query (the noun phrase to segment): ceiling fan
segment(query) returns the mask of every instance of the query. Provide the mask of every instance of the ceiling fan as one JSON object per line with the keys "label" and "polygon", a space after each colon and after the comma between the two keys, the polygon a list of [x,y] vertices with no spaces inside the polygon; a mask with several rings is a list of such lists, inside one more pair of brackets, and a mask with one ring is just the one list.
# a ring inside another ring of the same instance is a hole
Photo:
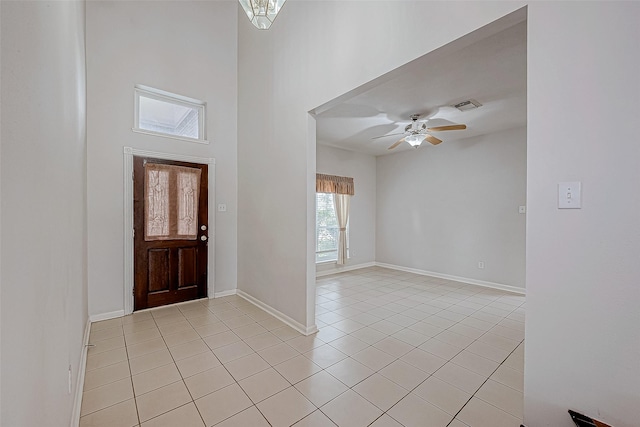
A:
{"label": "ceiling fan", "polygon": [[454,130],[462,130],[466,129],[466,124],[459,124],[440,126],[427,128],[427,122],[418,122],[419,114],[414,114],[410,116],[412,122],[407,125],[403,133],[385,135],[373,138],[374,139],[396,135],[405,134],[406,136],[397,141],[388,148],[390,150],[395,148],[403,142],[407,142],[412,146],[417,148],[425,140],[429,141],[433,146],[439,144],[443,141],[429,134],[430,132],[434,132]]}

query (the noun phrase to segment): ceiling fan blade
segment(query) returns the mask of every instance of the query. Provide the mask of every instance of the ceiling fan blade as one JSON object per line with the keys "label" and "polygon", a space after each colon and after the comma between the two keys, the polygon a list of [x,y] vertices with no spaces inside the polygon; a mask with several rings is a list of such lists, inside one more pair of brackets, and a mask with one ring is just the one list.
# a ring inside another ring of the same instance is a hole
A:
{"label": "ceiling fan blade", "polygon": [[403,137],[388,148],[388,150],[391,150],[395,148],[403,142],[405,141],[405,138]]}
{"label": "ceiling fan blade", "polygon": [[431,143],[433,145],[437,145],[441,143],[443,141],[431,135],[426,135],[425,139]]}
{"label": "ceiling fan blade", "polygon": [[399,132],[401,133],[396,133],[384,135],[379,136],[370,138],[373,140],[376,139],[383,138],[391,136],[401,135],[405,133],[403,132]]}
{"label": "ceiling fan blade", "polygon": [[427,131],[432,132],[442,131],[457,130],[462,130],[466,129],[466,125],[462,124],[457,124],[455,125],[450,125],[440,126],[429,128],[428,127]]}

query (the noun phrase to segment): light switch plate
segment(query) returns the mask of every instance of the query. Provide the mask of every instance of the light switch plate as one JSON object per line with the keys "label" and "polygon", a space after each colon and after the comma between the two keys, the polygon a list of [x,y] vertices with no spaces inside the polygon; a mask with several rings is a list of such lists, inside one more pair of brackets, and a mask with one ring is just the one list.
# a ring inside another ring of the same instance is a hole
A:
{"label": "light switch plate", "polygon": [[581,209],[581,182],[560,182],[558,185],[558,209]]}

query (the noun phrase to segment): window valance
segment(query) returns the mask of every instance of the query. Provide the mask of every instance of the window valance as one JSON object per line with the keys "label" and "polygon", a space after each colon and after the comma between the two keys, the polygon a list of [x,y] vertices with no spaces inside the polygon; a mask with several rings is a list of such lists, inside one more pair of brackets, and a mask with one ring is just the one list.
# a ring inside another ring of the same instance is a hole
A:
{"label": "window valance", "polygon": [[354,178],[322,174],[316,174],[316,193],[328,193],[341,194],[354,195]]}

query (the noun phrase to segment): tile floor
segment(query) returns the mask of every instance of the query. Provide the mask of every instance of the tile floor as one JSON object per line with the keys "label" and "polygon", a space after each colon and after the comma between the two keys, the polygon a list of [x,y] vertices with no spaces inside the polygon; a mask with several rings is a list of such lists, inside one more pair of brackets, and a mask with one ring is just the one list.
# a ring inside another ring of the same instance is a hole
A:
{"label": "tile floor", "polygon": [[523,374],[524,300],[523,296],[436,278],[374,267],[317,279],[316,315],[319,332],[311,336],[302,335],[240,297],[233,296],[210,300],[201,300],[92,324],[83,396],[80,426],[202,427],[321,426],[519,427],[523,414]]}

